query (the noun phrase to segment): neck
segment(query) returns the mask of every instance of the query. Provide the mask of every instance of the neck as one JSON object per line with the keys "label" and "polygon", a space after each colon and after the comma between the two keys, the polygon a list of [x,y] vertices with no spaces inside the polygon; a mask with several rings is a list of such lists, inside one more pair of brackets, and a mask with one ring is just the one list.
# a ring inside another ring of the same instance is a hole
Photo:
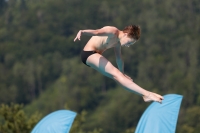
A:
{"label": "neck", "polygon": [[118,38],[120,41],[121,39],[124,35],[123,31],[119,31]]}

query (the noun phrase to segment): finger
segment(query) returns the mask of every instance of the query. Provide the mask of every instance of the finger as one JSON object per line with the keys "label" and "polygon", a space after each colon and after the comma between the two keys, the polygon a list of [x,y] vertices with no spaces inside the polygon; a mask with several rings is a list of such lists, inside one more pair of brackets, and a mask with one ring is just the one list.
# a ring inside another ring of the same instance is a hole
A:
{"label": "finger", "polygon": [[74,43],[76,41],[77,37],[74,39]]}

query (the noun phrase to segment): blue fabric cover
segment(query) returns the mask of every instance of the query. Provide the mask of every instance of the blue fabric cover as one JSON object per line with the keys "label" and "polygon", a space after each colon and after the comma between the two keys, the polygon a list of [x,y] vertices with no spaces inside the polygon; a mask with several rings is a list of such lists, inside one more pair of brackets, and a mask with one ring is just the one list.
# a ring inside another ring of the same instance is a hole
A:
{"label": "blue fabric cover", "polygon": [[169,95],[165,95],[162,104],[155,102],[152,103],[146,110],[143,114],[136,128],[136,129],[135,133],[175,133],[178,116],[181,103],[182,99],[182,95],[172,94],[167,94]]}
{"label": "blue fabric cover", "polygon": [[68,110],[58,110],[60,111],[56,111],[44,117],[34,128],[31,133],[69,133],[71,127],[75,117],[76,117],[76,113]]}

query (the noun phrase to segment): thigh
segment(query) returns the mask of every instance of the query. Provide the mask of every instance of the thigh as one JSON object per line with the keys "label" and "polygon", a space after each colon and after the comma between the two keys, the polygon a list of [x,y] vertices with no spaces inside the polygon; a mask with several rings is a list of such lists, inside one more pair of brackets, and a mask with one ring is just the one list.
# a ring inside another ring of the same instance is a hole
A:
{"label": "thigh", "polygon": [[106,76],[112,78],[118,73],[120,72],[117,68],[112,65],[110,61],[109,61],[104,57],[101,55],[97,53],[94,54],[88,57],[87,62],[86,60],[87,65],[88,65],[101,73]]}

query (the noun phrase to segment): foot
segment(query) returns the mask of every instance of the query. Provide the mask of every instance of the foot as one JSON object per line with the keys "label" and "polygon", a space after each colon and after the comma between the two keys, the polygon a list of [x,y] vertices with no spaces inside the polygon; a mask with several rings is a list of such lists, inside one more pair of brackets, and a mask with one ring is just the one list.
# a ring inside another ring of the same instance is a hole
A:
{"label": "foot", "polygon": [[151,92],[149,92],[149,94],[145,96],[143,96],[144,101],[147,102],[155,101],[161,103],[162,103],[162,100],[165,99],[161,96],[155,93]]}

